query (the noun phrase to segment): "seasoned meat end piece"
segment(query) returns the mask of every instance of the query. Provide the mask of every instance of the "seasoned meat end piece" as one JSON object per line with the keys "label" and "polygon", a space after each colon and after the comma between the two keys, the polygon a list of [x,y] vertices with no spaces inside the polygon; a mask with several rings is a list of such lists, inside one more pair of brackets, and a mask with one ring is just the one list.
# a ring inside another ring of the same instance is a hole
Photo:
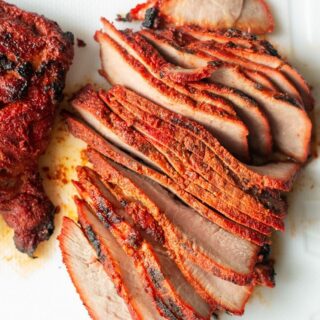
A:
{"label": "seasoned meat end piece", "polygon": [[56,23],[36,14],[26,12],[12,5],[0,1],[0,75],[0,211],[8,225],[14,230],[14,238],[17,249],[32,256],[36,248],[40,242],[49,238],[53,231],[54,206],[45,194],[37,167],[38,158],[46,149],[49,139],[57,104],[62,98],[62,92],[64,87],[66,74],[71,64],[73,56],[73,35],[69,33],[63,33]]}

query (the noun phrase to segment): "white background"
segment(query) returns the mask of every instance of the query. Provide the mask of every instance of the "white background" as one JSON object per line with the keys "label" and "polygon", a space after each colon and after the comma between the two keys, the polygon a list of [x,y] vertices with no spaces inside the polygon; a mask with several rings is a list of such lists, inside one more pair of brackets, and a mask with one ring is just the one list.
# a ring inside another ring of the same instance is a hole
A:
{"label": "white background", "polygon": [[[257,289],[248,305],[244,319],[303,320],[320,320],[320,160],[314,160],[301,175],[291,196],[289,215],[286,222],[287,230],[286,234],[276,234],[273,239],[274,255],[276,259],[277,285],[275,289]],[[10,233],[0,220],[0,319],[9,320],[28,319],[37,320],[68,320],[72,319],[83,320],[89,318],[76,293],[61,261],[56,239],[57,231],[50,241],[42,245],[37,253],[39,258],[32,260],[16,252],[13,247]],[[67,94],[89,81],[97,82],[106,85],[97,73],[99,65],[98,46],[93,39],[93,34],[100,26],[99,17],[104,16],[113,21],[117,13],[126,13],[137,1],[81,0],[14,0],[13,2],[28,10],[39,12],[58,22],[64,30],[73,32],[76,38],[80,38],[88,44],[85,48],[76,48],[75,60],[68,78]],[[270,0],[276,20],[277,31],[273,38],[278,48],[305,76],[313,86],[315,95],[319,97],[320,63],[320,39],[319,35],[320,25],[320,0]],[[70,170],[65,171],[68,179],[73,177],[74,171],[72,166],[83,162],[79,150],[82,145],[58,129],[46,157],[42,161],[42,165],[48,164],[55,168],[63,163],[68,165]],[[61,205],[62,210],[56,221],[58,227],[62,213],[71,216],[75,215],[72,204],[68,204],[72,190],[71,185],[62,186],[47,180],[45,186],[54,202]],[[223,315],[222,319],[230,318]]]}

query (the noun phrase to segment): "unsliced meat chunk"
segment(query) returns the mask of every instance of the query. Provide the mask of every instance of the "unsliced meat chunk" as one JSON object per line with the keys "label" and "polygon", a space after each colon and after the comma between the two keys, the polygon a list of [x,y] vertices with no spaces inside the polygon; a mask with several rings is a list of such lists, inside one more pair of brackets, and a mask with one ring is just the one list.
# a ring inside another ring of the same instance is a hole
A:
{"label": "unsliced meat chunk", "polygon": [[39,157],[45,152],[48,144],[57,106],[62,97],[66,74],[71,64],[73,57],[73,36],[70,32],[64,33],[56,23],[37,14],[24,11],[4,1],[0,1],[0,147],[0,212],[8,226],[14,230],[14,241],[18,250],[32,256],[39,243],[49,239],[54,229],[54,218],[55,208],[44,191],[38,168]]}

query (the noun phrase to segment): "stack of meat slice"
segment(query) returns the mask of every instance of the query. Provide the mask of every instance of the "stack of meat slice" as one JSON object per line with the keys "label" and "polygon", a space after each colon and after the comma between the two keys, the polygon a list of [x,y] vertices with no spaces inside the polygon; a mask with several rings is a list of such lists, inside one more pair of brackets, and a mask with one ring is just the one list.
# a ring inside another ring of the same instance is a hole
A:
{"label": "stack of meat slice", "polygon": [[[122,312],[130,312],[134,319],[208,319],[213,311],[223,310],[235,314],[242,314],[254,287],[258,285],[274,287],[273,261],[268,259],[272,230],[283,230],[287,206],[284,196],[291,188],[297,174],[309,154],[311,122],[304,107],[312,108],[312,98],[308,87],[301,76],[290,66],[275,55],[271,56],[272,46],[253,37],[248,39],[236,34],[234,39],[241,39],[234,45],[224,45],[225,34],[202,31],[195,29],[132,32],[128,30],[121,32],[114,28],[107,20],[103,20],[104,30],[96,33],[96,39],[101,45],[102,73],[114,86],[108,91],[102,90],[96,91],[89,85],[77,92],[70,102],[76,114],[66,113],[66,122],[70,133],[88,144],[87,156],[93,168],[78,167],[78,181],[74,183],[81,198],[76,199],[82,231],[68,220],[60,238],[63,255],[73,281],[90,313],[94,315],[113,310],[120,301],[115,299],[109,307],[88,297],[94,285],[82,274],[85,267],[77,265],[71,241],[91,244],[96,253],[87,249],[97,263],[93,273],[104,279],[100,284],[107,287],[110,279],[126,307]],[[275,149],[285,155],[286,162],[271,162],[258,166],[241,162],[238,158],[248,160],[253,151],[266,159],[273,157]],[[249,62],[236,51],[250,51],[257,61]],[[263,65],[258,59],[269,61],[279,59],[279,66]],[[208,43],[198,38],[212,35],[219,40]],[[238,137],[244,128],[249,136],[249,144],[246,135]]]}

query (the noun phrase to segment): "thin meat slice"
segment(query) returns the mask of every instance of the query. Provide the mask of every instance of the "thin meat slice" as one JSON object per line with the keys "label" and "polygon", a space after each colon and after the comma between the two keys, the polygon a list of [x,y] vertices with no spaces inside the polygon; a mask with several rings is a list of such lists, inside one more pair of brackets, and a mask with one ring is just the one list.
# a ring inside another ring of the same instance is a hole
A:
{"label": "thin meat slice", "polygon": [[248,77],[253,81],[254,81],[263,86],[263,87],[272,91],[279,91],[279,89],[266,75],[259,71],[256,71],[245,69],[243,71],[247,77]]}
{"label": "thin meat slice", "polygon": [[[215,68],[214,65],[208,65],[194,69],[187,70],[174,65],[163,59],[159,55],[158,57],[153,54],[149,57],[151,61],[154,65],[161,73],[165,73],[171,80],[180,82],[197,81],[205,78],[209,76]],[[103,32],[109,35],[113,40],[117,42],[127,50],[129,50],[125,43],[128,43],[127,34],[130,33],[130,30],[121,31],[117,30],[113,24],[106,19],[102,17],[101,21],[103,24]]]}
{"label": "thin meat slice", "polygon": [[[161,300],[156,300],[158,306],[164,303],[174,316],[182,320],[208,319],[210,316],[210,308],[194,291],[183,277],[179,276],[180,286],[186,290],[181,294],[178,293],[178,288],[173,286],[171,280],[174,274],[179,274],[177,266],[172,262],[166,265],[161,263],[155,250],[157,250],[169,260],[171,260],[163,247],[157,240],[153,241],[143,239],[135,227],[131,225],[130,219],[132,215],[130,208],[135,203],[128,199],[120,199],[127,202],[125,209],[129,213],[129,217],[123,211],[120,204],[117,200],[106,188],[111,187],[107,184],[102,184],[95,173],[88,168],[79,168],[78,173],[80,181],[76,183],[82,197],[90,200],[97,216],[101,222],[107,227],[126,253],[128,255],[133,257],[139,273],[149,281],[153,287],[155,292]],[[192,296],[193,300],[191,304],[186,303],[184,298],[190,301],[188,294]],[[166,270],[166,274],[172,273],[172,277],[166,277],[163,270]],[[198,315],[198,311],[197,307],[202,315]]]}
{"label": "thin meat slice", "polygon": [[212,73],[211,80],[240,90],[254,98],[260,105],[270,121],[275,146],[282,152],[300,162],[305,162],[309,154],[312,123],[305,111],[285,95],[275,94],[267,90],[256,88],[255,83],[248,79],[238,68],[225,66]]}
{"label": "thin meat slice", "polygon": [[[284,74],[279,71],[274,69],[251,61],[245,58],[237,56],[232,53],[220,48],[221,47],[215,46],[214,42],[208,41],[210,42],[200,42],[194,43],[187,47],[192,50],[200,50],[205,52],[210,55],[214,58],[235,65],[240,66],[251,71],[259,71],[272,81],[279,88],[281,92],[287,93],[294,98],[300,103],[303,104],[300,94],[294,85],[287,78]],[[262,85],[258,80],[258,76],[253,79]]]}
{"label": "thin meat slice", "polygon": [[250,97],[244,94],[242,91],[216,83],[195,82],[190,85],[193,87],[210,92],[214,94],[218,94],[228,99],[233,102],[238,114],[248,126],[250,133],[249,138],[250,148],[258,154],[268,156],[272,151],[272,138],[270,125],[265,115],[259,107],[258,103]]}
{"label": "thin meat slice", "polygon": [[[177,28],[179,33],[179,37],[183,36],[185,39],[187,34],[189,36],[189,40],[186,44],[190,43],[195,42],[194,38],[201,41],[208,41],[213,40],[218,43],[225,44],[231,44],[231,46],[236,46],[243,49],[248,49],[260,52],[268,53],[270,55],[277,57],[279,57],[277,50],[273,47],[271,43],[265,40],[260,39],[258,36],[253,33],[246,32],[233,28],[225,30],[210,30],[203,28],[195,26],[184,26]],[[162,33],[162,30],[159,31]]]}
{"label": "thin meat slice", "polygon": [[[151,143],[133,129],[128,127],[126,123],[116,115],[120,115],[119,107],[122,108],[115,100],[106,102],[115,109],[115,114],[111,112],[107,105],[103,104],[98,95],[93,89],[85,86],[71,102],[76,111],[89,123],[107,139],[127,150],[159,170],[167,174],[178,183],[183,184],[187,191],[233,220],[248,226],[269,236],[271,229],[259,222],[260,220],[261,211],[258,211],[258,220],[249,218],[251,215],[250,207],[238,205],[239,198],[233,199],[226,194],[224,189],[233,189],[233,186],[219,189],[214,185],[219,185],[219,179],[210,184],[200,177],[195,179],[197,175],[193,170],[193,166],[189,166],[186,170],[183,164],[163,146],[159,145],[153,141]],[[168,161],[173,163],[173,168],[163,155],[169,156]],[[268,218],[265,222],[273,224],[272,219]],[[282,221],[281,224],[275,224],[278,226],[283,225]],[[178,167],[174,165],[178,161]],[[257,211],[255,205],[253,211]],[[186,175],[185,171],[189,172]],[[240,194],[244,192],[239,191]],[[104,98],[109,99],[105,96]],[[244,215],[241,210],[245,213]]]}
{"label": "thin meat slice", "polygon": [[[142,104],[148,109],[157,109],[158,105],[150,105],[146,99],[141,100],[139,96],[134,97],[132,92],[132,97],[127,100],[123,99],[121,105],[113,99],[107,101],[112,110],[126,121],[133,122],[133,126],[150,140],[155,147],[161,152],[181,175],[185,176],[184,166],[187,168],[187,176],[192,181],[196,181],[197,173],[201,175],[210,182],[209,184],[203,183],[201,178],[200,185],[213,193],[208,195],[208,199],[205,198],[206,191],[201,189],[193,193],[195,196],[202,195],[200,199],[235,221],[248,226],[265,234],[269,234],[269,230],[255,220],[257,220],[280,229],[283,229],[283,222],[277,217],[271,218],[269,212],[260,207],[257,211],[258,204],[248,195],[237,188],[234,188],[232,184],[228,184],[226,180],[205,166],[206,162],[204,158],[198,157],[205,146],[201,141],[198,150],[189,149],[191,144],[193,147],[198,143],[194,141],[193,137],[187,134],[181,129],[165,123],[154,115],[149,115],[138,107],[133,106],[130,102],[134,101]],[[117,88],[118,96],[122,97],[126,97],[125,89]],[[189,157],[189,152],[194,152],[194,157]],[[243,207],[239,205],[239,201],[246,203]],[[106,96],[101,92],[100,94],[104,100]],[[207,156],[214,159],[214,154]],[[188,185],[188,181],[184,182]],[[156,124],[156,129],[153,124]],[[255,219],[250,219],[249,216]]]}
{"label": "thin meat slice", "polygon": [[100,261],[103,265],[105,271],[109,274],[113,281],[118,293],[127,303],[131,313],[138,319],[166,319],[170,320],[170,317],[165,316],[166,312],[171,312],[163,305],[157,304],[157,298],[153,289],[150,284],[146,281],[136,269],[133,258],[128,256],[107,228],[95,217],[87,203],[77,198],[75,200],[79,217],[79,221],[86,236],[95,250]]}
{"label": "thin meat slice", "polygon": [[[231,101],[237,113],[249,128],[249,139],[251,148],[260,154],[267,155],[272,151],[272,143],[271,130],[268,121],[256,102],[241,92],[229,87],[218,84],[212,84],[211,89],[207,91]],[[210,63],[211,59],[209,55],[202,52],[198,52],[188,51],[173,42],[168,40],[154,32],[150,30],[143,30],[139,32],[169,60],[178,65],[185,68],[192,68]],[[207,83],[197,82],[189,85],[203,91],[207,89]]]}
{"label": "thin meat slice", "polygon": [[116,320],[129,320],[131,316],[125,301],[119,296],[111,278],[105,271],[98,258],[96,253],[77,224],[68,218],[64,217],[61,232],[58,238],[64,264],[65,264],[70,277],[79,295],[91,318],[95,320],[105,319]]}
{"label": "thin meat slice", "polygon": [[154,101],[165,107],[197,120],[207,126],[220,141],[231,150],[237,154],[245,158],[248,153],[247,137],[248,131],[244,124],[232,115],[227,114],[224,110],[215,107],[206,103],[197,103],[189,97],[168,86],[164,83],[151,75],[148,70],[109,37],[105,33],[97,32],[96,37],[101,46],[102,63],[103,73],[112,84],[120,84],[138,91],[144,96]]}
{"label": "thin meat slice", "polygon": [[[224,50],[228,51],[238,56],[259,64],[281,71],[295,86],[298,90],[303,100],[305,107],[309,112],[314,106],[314,100],[311,92],[311,88],[301,74],[286,61],[282,59],[271,43],[265,40],[258,39],[258,37],[252,34],[243,33],[238,30],[216,31],[208,31],[203,29],[192,27],[183,27],[171,32],[159,31],[161,35],[165,35],[171,40],[177,42],[181,45],[186,46],[199,40],[202,41],[213,41],[223,46]],[[187,41],[179,42],[179,39],[188,39]]]}
{"label": "thin meat slice", "polygon": [[[148,181],[118,166],[105,165],[100,171],[104,174],[106,181],[110,181],[110,185],[115,185],[125,194],[125,198],[121,194],[121,199],[125,199],[129,202],[135,200],[141,202],[152,212],[158,211],[154,214],[159,216],[159,210],[156,206],[161,205],[160,209],[166,212],[173,210],[173,207],[168,200],[163,199],[164,193],[159,193],[159,189],[154,186],[149,184]],[[220,283],[221,287],[219,288],[208,284],[206,290],[207,294],[209,298],[205,297],[208,302],[219,301],[219,305],[224,309],[236,313],[240,313],[251,292],[249,288],[253,287],[238,286],[224,280],[216,279],[218,277],[211,275],[213,283]],[[188,271],[193,275],[195,282],[199,283],[198,275],[201,268],[190,266]],[[227,292],[232,288],[238,299],[237,303],[231,300],[228,294],[226,296],[225,292]],[[184,259],[189,260],[185,257],[178,256],[178,266],[185,265],[183,261]],[[181,268],[184,272],[186,266]],[[153,198],[153,202],[149,200]],[[216,302],[212,303],[216,306]],[[156,204],[153,203],[154,200]]]}
{"label": "thin meat slice", "polygon": [[264,0],[233,0],[225,1],[221,0],[213,1],[208,1],[202,0],[197,2],[190,0],[166,0],[162,1],[148,0],[145,4],[139,5],[130,11],[130,18],[140,20],[144,17],[145,21],[144,24],[148,27],[156,27],[159,25],[169,25],[173,24],[177,26],[186,25],[199,26],[206,29],[223,29],[235,27],[243,30],[261,34],[272,32],[274,28],[274,23],[272,15],[268,6]]}
{"label": "thin meat slice", "polygon": [[[148,69],[149,72],[160,81],[164,81],[169,87],[173,87],[180,92],[196,100],[199,104],[204,103],[211,104],[226,111],[231,115],[236,115],[232,105],[224,99],[195,90],[190,91],[185,87],[176,83],[184,83],[188,82],[188,79],[182,77],[177,77],[171,73],[170,69],[166,66],[170,63],[161,56],[157,50],[148,43],[139,34],[135,34],[129,29],[122,31],[117,30],[112,23],[111,23],[106,19],[102,18],[101,20],[103,24],[103,32],[111,38],[127,51],[132,56]],[[209,77],[217,67],[213,61],[209,64],[204,64],[198,68],[192,68],[188,69],[174,66],[183,72],[183,70],[187,73],[197,72],[198,69],[206,69],[206,72],[202,73],[203,77],[196,79],[192,79],[189,81],[194,82]]]}

